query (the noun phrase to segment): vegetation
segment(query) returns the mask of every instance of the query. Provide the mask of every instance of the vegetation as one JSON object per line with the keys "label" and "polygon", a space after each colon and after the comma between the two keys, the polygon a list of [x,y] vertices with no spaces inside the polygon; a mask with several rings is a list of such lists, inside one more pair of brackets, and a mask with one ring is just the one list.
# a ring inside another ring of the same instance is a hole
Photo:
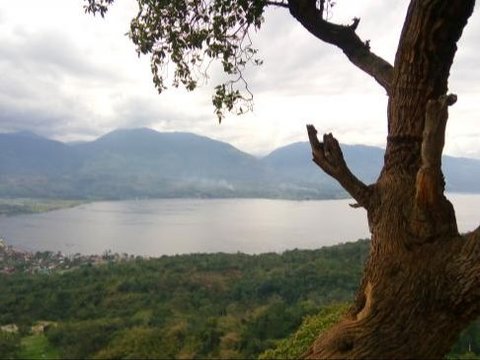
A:
{"label": "vegetation", "polygon": [[[72,271],[52,273],[48,275],[21,273],[0,276],[0,325],[15,324],[21,329],[27,329],[41,321],[50,321],[57,325],[46,328],[45,337],[61,358],[143,358],[174,357],[203,358],[207,357],[254,358],[296,330],[306,316],[315,314],[329,304],[347,301],[353,297],[369,247],[368,240],[339,246],[308,251],[294,250],[279,254],[246,255],[242,254],[201,254],[145,259],[139,258],[123,263],[111,263],[98,266],[86,265]],[[23,338],[22,345],[27,344],[31,354],[49,349],[39,337]]]}
{"label": "vegetation", "polygon": [[316,338],[326,330],[339,321],[342,315],[346,314],[347,308],[346,304],[340,304],[327,307],[323,309],[316,315],[311,315],[306,317],[297,331],[285,339],[283,339],[276,343],[274,348],[266,351],[259,356],[259,359],[299,359],[302,355],[306,353],[309,348]]}
{"label": "vegetation", "polygon": [[59,356],[57,352],[52,346],[44,334],[35,334],[23,337],[21,341],[21,346],[18,352],[18,359],[59,359]]}
{"label": "vegetation", "polygon": [[0,330],[0,358],[16,359],[18,354],[20,350],[20,346],[21,338],[19,334],[9,332]]}
{"label": "vegetation", "polygon": [[[0,358],[87,358],[220,358],[296,358],[306,352],[317,335],[330,327],[347,309],[346,303],[353,297],[369,247],[369,241],[363,240],[357,242],[315,250],[294,250],[279,254],[246,255],[242,254],[198,254],[148,259],[136,258],[127,262],[98,265],[86,264],[73,270],[42,274],[16,273],[12,275],[0,275],[0,326],[15,324],[19,332],[0,331]],[[478,324],[473,324],[455,345],[454,354],[480,353],[480,330]],[[44,331],[38,329],[40,323]]]}

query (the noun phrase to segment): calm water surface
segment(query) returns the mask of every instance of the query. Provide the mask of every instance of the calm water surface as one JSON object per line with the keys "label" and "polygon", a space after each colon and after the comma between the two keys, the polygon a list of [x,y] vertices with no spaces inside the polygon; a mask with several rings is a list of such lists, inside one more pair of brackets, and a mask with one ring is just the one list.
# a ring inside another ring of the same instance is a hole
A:
{"label": "calm water surface", "polygon": [[[365,210],[351,208],[347,205],[353,200],[295,201],[252,199],[202,200],[180,199],[100,202],[40,214],[9,217],[0,217],[0,235],[10,244],[21,249],[60,251],[65,253],[100,254],[108,250],[115,252],[152,256],[205,252],[241,252],[250,253],[279,252],[293,248],[310,249],[369,237]],[[480,195],[454,195],[448,196],[455,205],[460,231],[473,230],[479,223],[478,211],[480,204]]]}

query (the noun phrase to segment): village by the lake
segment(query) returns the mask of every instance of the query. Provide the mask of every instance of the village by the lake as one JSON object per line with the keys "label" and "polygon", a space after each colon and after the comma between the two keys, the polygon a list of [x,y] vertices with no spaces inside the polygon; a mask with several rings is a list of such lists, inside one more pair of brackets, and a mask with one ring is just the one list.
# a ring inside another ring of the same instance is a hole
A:
{"label": "village by the lake", "polygon": [[78,253],[72,254],[65,254],[61,252],[45,251],[40,251],[34,252],[16,248],[8,244],[6,240],[0,236],[0,274],[26,273],[35,274],[50,274],[54,272],[61,272],[68,271],[83,266],[93,266],[110,263],[128,261],[137,258],[137,256],[126,254],[127,253],[120,254],[107,251],[102,254],[88,255],[83,255]]}

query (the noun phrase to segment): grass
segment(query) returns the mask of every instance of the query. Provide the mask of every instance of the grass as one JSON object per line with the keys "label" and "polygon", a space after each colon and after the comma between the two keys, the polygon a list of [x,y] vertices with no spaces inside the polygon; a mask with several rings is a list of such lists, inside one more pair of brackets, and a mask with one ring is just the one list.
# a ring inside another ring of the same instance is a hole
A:
{"label": "grass", "polygon": [[53,348],[46,337],[42,333],[37,335],[32,335],[22,338],[21,343],[21,349],[19,353],[19,359],[60,359],[59,355],[55,348]]}

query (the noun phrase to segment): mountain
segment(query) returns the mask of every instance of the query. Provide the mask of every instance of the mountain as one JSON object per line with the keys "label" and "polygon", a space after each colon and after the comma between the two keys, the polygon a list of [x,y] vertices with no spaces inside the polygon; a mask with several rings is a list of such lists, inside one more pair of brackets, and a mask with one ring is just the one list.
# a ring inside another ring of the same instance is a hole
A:
{"label": "mountain", "polygon": [[480,193],[480,160],[467,158],[444,156],[443,159],[443,169],[445,177],[447,191],[456,192],[461,192]]}
{"label": "mountain", "polygon": [[163,175],[177,179],[195,178],[204,179],[221,179],[236,181],[247,181],[256,179],[256,174],[262,171],[261,165],[255,157],[242,152],[230,145],[225,143],[189,133],[161,133],[148,129],[135,129],[131,130],[116,130],[92,142],[76,146],[83,154],[87,155],[89,162],[87,170],[101,173],[111,171],[121,172],[122,174]]}
{"label": "mountain", "polygon": [[56,175],[74,169],[78,164],[78,158],[74,150],[63,143],[43,138],[32,133],[28,132],[18,132],[16,133],[0,134],[0,174],[31,175]]}
{"label": "mountain", "polygon": [[[345,192],[328,176],[312,163],[309,143],[296,143],[277,149],[267,156],[260,159],[239,150],[229,144],[189,133],[162,133],[149,129],[124,129],[113,131],[91,142],[72,143],[66,144],[25,132],[0,134],[0,197],[44,197],[100,199],[114,199],[154,197],[255,197],[304,199],[309,198],[333,198],[346,196]],[[480,177],[480,160],[444,157],[444,165],[449,191],[480,192],[480,186],[476,180]],[[346,160],[353,172],[368,184],[376,180],[383,162],[383,149],[357,145],[342,145]]]}
{"label": "mountain", "polygon": [[[263,162],[276,172],[289,181],[296,183],[314,184],[319,182],[336,190],[341,190],[337,184],[311,161],[311,148],[309,142],[298,142],[277,149],[263,158]],[[476,193],[480,192],[480,160],[448,156],[443,156],[443,170],[446,180],[446,190],[453,192],[467,192]],[[349,167],[355,175],[367,184],[375,182],[379,174],[383,164],[384,149],[376,147],[360,145],[341,145],[342,151]]]}
{"label": "mountain", "polygon": [[77,197],[74,190],[64,178],[73,173],[81,163],[81,159],[74,149],[62,143],[44,138],[28,132],[17,132],[19,133],[0,134],[0,196],[7,197],[51,197],[66,198]]}
{"label": "mountain", "polygon": [[255,196],[255,190],[266,171],[258,159],[225,143],[189,133],[161,133],[148,129],[134,129],[130,130],[116,130],[92,142],[76,145],[76,149],[84,158],[84,164],[77,172],[78,186],[85,194],[89,192],[96,196],[121,197],[125,195],[138,197],[198,197]]}
{"label": "mountain", "polygon": [[[243,197],[273,196],[267,187],[268,171],[258,159],[235,148],[229,144],[188,133],[161,133],[148,129],[114,130],[92,142],[65,144],[37,136],[26,136],[22,133],[2,134],[0,138],[0,196],[25,196],[91,198],[104,198],[113,199],[139,197]],[[266,190],[259,190],[263,185]]]}
{"label": "mountain", "polygon": [[[312,161],[311,148],[309,143],[305,142],[298,142],[280,148],[274,151],[262,159],[263,163],[281,176],[286,181],[301,184],[311,187],[321,187],[337,194],[343,194],[343,190],[330,176],[326,174],[316,165]],[[377,178],[383,163],[383,149],[379,148],[359,145],[342,145],[342,149],[347,163],[352,171],[363,181],[367,183],[372,183]]]}

